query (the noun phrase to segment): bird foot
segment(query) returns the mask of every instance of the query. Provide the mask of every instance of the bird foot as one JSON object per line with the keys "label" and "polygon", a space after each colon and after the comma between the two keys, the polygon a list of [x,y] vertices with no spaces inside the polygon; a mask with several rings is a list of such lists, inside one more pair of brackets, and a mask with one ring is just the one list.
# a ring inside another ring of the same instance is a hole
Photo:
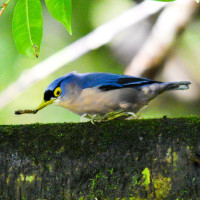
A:
{"label": "bird foot", "polygon": [[119,111],[110,112],[102,116],[97,114],[94,115],[88,114],[87,113],[81,116],[81,123],[83,120],[83,118],[87,118],[90,119],[91,123],[99,122],[108,121],[116,119],[119,119],[136,118],[136,117],[135,113],[130,112],[126,112],[122,110],[117,110]]}

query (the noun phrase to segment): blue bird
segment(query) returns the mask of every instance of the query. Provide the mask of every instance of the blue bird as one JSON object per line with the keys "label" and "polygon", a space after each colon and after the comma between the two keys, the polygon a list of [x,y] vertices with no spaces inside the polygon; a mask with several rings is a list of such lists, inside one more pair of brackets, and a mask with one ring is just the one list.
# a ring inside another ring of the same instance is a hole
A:
{"label": "blue bird", "polygon": [[184,90],[188,89],[191,83],[187,81],[175,82],[161,82],[148,79],[124,75],[119,75],[107,73],[89,73],[81,74],[74,72],[65,75],[53,81],[46,89],[44,93],[44,100],[40,106],[35,110],[35,113],[48,105],[53,103],[63,107],[71,111],[80,115],[95,116],[93,115],[103,116],[109,113],[114,112],[121,110],[126,113],[129,112],[136,113],[144,106],[158,95],[166,91],[171,90]]}

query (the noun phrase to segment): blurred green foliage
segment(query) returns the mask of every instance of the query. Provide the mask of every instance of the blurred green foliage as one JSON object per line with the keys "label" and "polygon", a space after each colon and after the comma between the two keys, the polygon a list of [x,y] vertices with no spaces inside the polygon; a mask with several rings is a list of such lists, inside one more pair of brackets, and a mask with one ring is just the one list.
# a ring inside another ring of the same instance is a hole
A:
{"label": "blurred green foliage", "polygon": [[[16,49],[12,35],[11,25],[14,6],[16,2],[12,1],[6,9],[0,20],[0,91],[3,91],[9,84],[13,82],[25,71],[54,53],[65,47],[91,31],[101,24],[115,17],[133,5],[132,0],[118,0],[117,2],[113,0],[104,0],[98,1],[84,0],[84,2],[80,0],[72,1],[73,14],[72,12],[72,24],[73,34],[71,37],[67,32],[64,26],[52,18],[45,5],[43,5],[44,27],[43,39],[41,47],[40,58],[32,60],[18,53]],[[41,102],[43,98],[43,92],[50,82],[60,76],[72,71],[76,71],[81,73],[88,72],[109,72],[122,74],[125,67],[113,54],[109,46],[104,46],[83,56],[77,60],[69,64],[50,76],[36,84],[27,90],[6,107],[0,111],[0,124],[22,124],[40,122],[40,123],[55,122],[79,122],[81,117],[57,106],[49,106],[39,112],[35,115],[26,115],[18,116],[14,115],[14,111],[20,109],[32,109],[38,106]],[[174,92],[170,92],[162,95],[150,103],[143,116],[148,117],[159,117],[164,115],[173,116],[179,116],[196,114],[200,113],[194,102],[182,102],[174,98]],[[199,19],[197,18],[188,28],[184,35],[178,40],[175,51],[176,54],[180,54],[184,62],[189,63],[188,68],[192,64],[193,70],[197,77],[200,74],[197,63],[199,62],[199,45],[200,41],[199,34]],[[195,55],[191,52],[195,49]],[[161,80],[159,76],[156,80]],[[4,2],[1,0],[0,3]]]}

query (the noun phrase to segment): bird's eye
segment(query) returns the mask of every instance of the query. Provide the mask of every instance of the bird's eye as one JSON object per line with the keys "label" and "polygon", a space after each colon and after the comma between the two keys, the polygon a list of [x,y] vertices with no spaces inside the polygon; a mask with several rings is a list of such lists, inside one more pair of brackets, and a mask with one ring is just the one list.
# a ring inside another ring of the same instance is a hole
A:
{"label": "bird's eye", "polygon": [[57,87],[54,91],[54,95],[55,97],[59,97],[61,95],[61,91],[62,92],[60,87]]}

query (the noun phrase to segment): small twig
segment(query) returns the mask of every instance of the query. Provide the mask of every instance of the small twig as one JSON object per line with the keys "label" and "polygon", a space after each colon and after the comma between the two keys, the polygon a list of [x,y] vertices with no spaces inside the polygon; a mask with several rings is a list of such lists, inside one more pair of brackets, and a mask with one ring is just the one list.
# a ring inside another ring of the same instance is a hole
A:
{"label": "small twig", "polygon": [[3,4],[1,7],[0,14],[0,18],[3,13],[5,9],[11,0],[8,0],[4,3]]}
{"label": "small twig", "polygon": [[26,114],[35,114],[39,111],[37,110],[29,110],[25,109],[27,110],[19,110],[15,111],[16,116],[17,115]]}

